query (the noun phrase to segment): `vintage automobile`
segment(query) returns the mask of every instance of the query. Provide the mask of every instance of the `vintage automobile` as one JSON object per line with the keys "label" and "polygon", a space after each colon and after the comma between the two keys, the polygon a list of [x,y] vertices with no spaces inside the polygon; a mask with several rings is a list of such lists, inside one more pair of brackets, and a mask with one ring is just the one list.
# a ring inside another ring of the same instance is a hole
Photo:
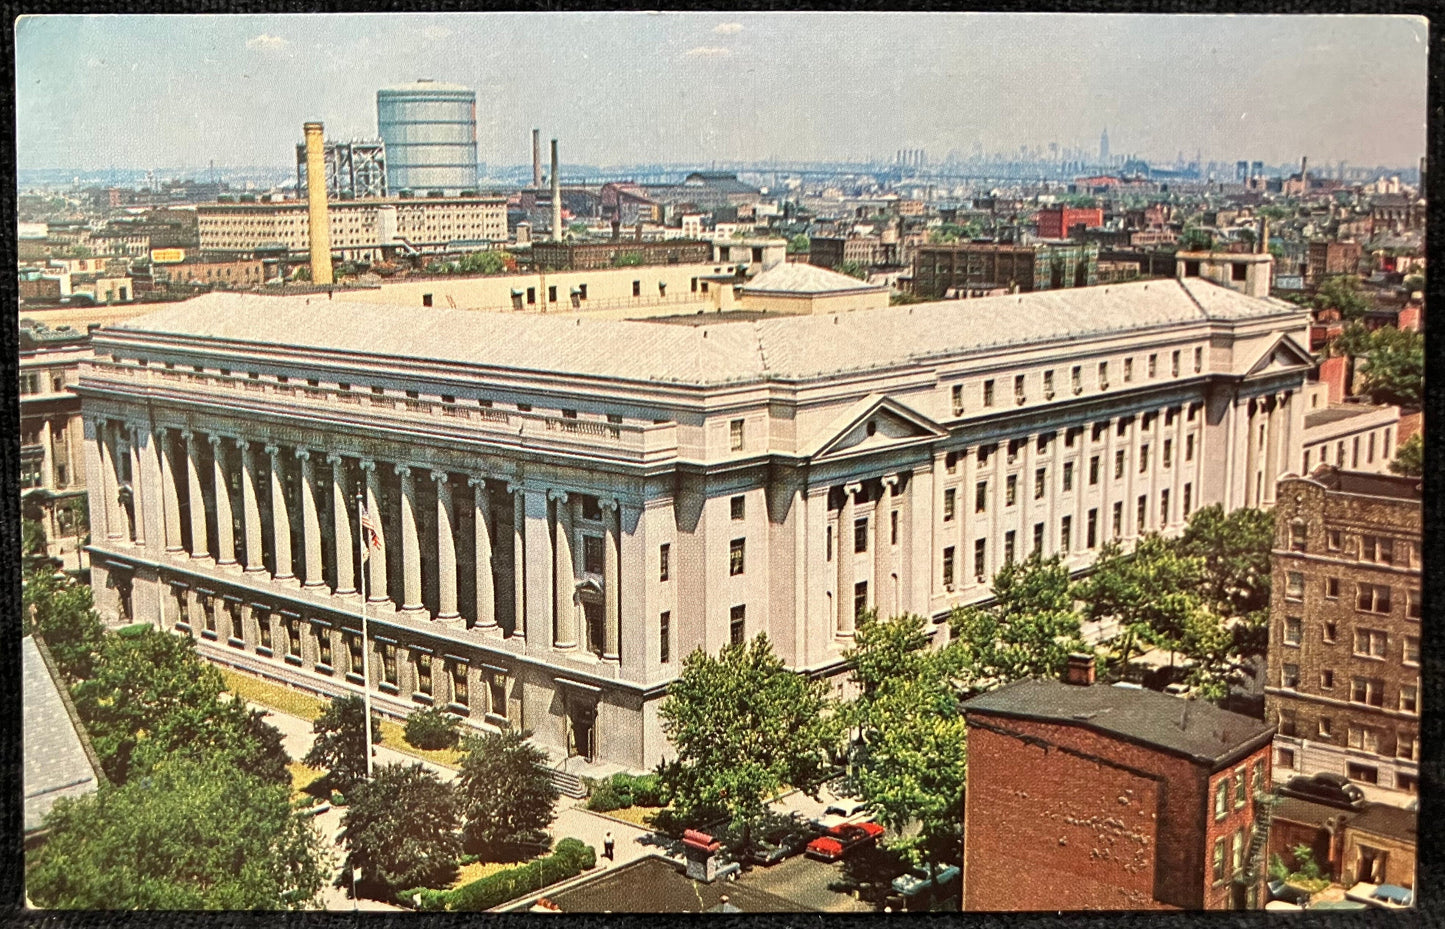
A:
{"label": "vintage automobile", "polygon": [[749,857],[754,863],[766,866],[772,865],[801,852],[813,834],[802,823],[793,825],[781,825],[768,830],[755,842]]}
{"label": "vintage automobile", "polygon": [[[905,897],[910,897],[929,887],[931,882],[927,866],[917,866],[893,879],[892,884],[894,891]],[[936,882],[940,888],[958,878],[961,870],[956,866],[946,865],[937,869]]]}
{"label": "vintage automobile", "polygon": [[1293,777],[1278,790],[1280,794],[1344,809],[1358,810],[1364,807],[1366,799],[1361,788],[1342,775],[1321,772],[1311,776],[1300,775]]}
{"label": "vintage automobile", "polygon": [[805,854],[809,857],[825,861],[837,861],[850,854],[859,848],[874,845],[885,832],[885,828],[875,822],[865,821],[854,823],[843,823],[828,829],[822,834],[807,844]]}

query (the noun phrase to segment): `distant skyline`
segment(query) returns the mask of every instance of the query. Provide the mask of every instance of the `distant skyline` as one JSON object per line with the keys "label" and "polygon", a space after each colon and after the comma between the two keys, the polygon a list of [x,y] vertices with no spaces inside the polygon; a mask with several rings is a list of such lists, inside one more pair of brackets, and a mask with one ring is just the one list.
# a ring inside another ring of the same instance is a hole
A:
{"label": "distant skyline", "polygon": [[899,148],[924,149],[930,158],[1058,145],[1098,155],[1100,131],[1108,127],[1111,152],[1169,164],[1181,150],[1187,159],[1293,161],[1306,154],[1318,165],[1412,165],[1426,150],[1427,23],[1411,17],[1005,14],[672,13],[211,15],[33,16],[16,22],[17,166],[22,170],[291,164],[304,121],[322,119],[330,139],[375,137],[375,90],[425,77],[476,89],[479,159],[492,165],[528,162],[532,127],[560,140],[563,162],[608,165],[647,162],[890,159]]}

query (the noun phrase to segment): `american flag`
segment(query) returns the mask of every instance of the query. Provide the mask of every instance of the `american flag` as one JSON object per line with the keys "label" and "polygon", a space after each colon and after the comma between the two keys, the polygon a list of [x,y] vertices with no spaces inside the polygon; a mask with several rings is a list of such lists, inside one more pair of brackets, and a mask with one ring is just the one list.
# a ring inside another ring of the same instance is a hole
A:
{"label": "american flag", "polygon": [[371,549],[381,550],[382,542],[378,527],[364,503],[360,507],[360,523],[366,545],[363,551],[363,558],[368,557]]}

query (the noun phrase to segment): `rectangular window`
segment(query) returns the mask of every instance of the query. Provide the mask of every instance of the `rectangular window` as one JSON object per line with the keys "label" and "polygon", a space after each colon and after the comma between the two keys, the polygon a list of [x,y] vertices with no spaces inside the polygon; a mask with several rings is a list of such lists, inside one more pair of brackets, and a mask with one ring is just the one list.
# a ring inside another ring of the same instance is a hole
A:
{"label": "rectangular window", "polygon": [[983,382],[982,392],[983,396],[982,405],[986,408],[994,406],[994,379],[988,379]]}
{"label": "rectangular window", "polygon": [[1212,856],[1212,866],[1213,882],[1222,883],[1226,878],[1225,864],[1226,860],[1226,840],[1223,836],[1215,840]]}
{"label": "rectangular window", "polygon": [[1384,704],[1384,682],[1379,679],[1356,677],[1351,680],[1351,702],[1381,708]]}
{"label": "rectangular window", "polygon": [[1122,536],[1122,501],[1113,503],[1112,512],[1112,529],[1113,537],[1117,539]]}
{"label": "rectangular window", "polygon": [[735,576],[743,574],[745,565],[745,539],[735,539],[730,542],[730,575]]}
{"label": "rectangular window", "polygon": [[587,573],[601,575],[604,571],[603,540],[601,536],[585,535],[583,539],[583,570]]}
{"label": "rectangular window", "polygon": [[746,611],[744,605],[736,605],[730,609],[730,643],[734,645],[742,645],[746,640]]}
{"label": "rectangular window", "polygon": [[1126,357],[1123,362],[1123,379],[1125,383],[1130,383],[1133,379],[1133,357]]}
{"label": "rectangular window", "polygon": [[1086,536],[1086,548],[1091,550],[1097,547],[1098,539],[1097,531],[1098,527],[1098,512],[1097,508],[1090,508],[1087,515]]}
{"label": "rectangular window", "polygon": [[1334,686],[1334,669],[1321,669],[1320,674],[1320,686],[1322,690],[1333,690]]}
{"label": "rectangular window", "polygon": [[978,466],[983,467],[987,465],[990,457],[996,446],[991,443],[986,445],[981,445],[978,449]]}
{"label": "rectangular window", "polygon": [[946,589],[952,587],[954,583],[955,565],[955,548],[952,546],[948,546],[943,549],[942,558],[942,573],[943,583]]}
{"label": "rectangular window", "polygon": [[1387,586],[1359,583],[1357,589],[1356,609],[1360,611],[1382,614],[1387,614],[1391,612],[1391,588]]}
{"label": "rectangular window", "polygon": [[1231,851],[1232,873],[1237,874],[1242,870],[1245,847],[1244,834],[1244,830],[1241,828],[1235,832],[1231,838]]}
{"label": "rectangular window", "polygon": [[1054,396],[1054,373],[1052,369],[1043,371],[1043,387],[1045,399],[1052,399]]}
{"label": "rectangular window", "polygon": [[1372,535],[1362,535],[1359,559],[1368,562],[1389,565],[1394,563],[1394,540],[1388,537]]}
{"label": "rectangular window", "polygon": [[1406,615],[1408,619],[1419,620],[1422,618],[1422,605],[1421,594],[1419,590],[1411,589],[1406,589]]}
{"label": "rectangular window", "polygon": [[498,671],[491,671],[488,676],[488,692],[489,704],[488,711],[490,715],[503,720],[507,719],[509,712],[508,708],[507,689],[508,684],[507,675]]}
{"label": "rectangular window", "polygon": [[1300,646],[1302,639],[1302,618],[1297,616],[1287,616],[1284,620],[1284,629],[1283,638],[1284,644],[1294,646]]}
{"label": "rectangular window", "polygon": [[640,281],[635,279],[632,283],[632,296],[636,297],[640,296]]}
{"label": "rectangular window", "polygon": [[954,520],[955,512],[955,499],[956,493],[954,488],[948,488],[944,490],[943,505],[943,520],[946,522]]}
{"label": "rectangular window", "polygon": [[432,696],[432,655],[422,652],[415,654],[416,685],[415,692],[427,696]]}
{"label": "rectangular window", "polygon": [[359,678],[363,675],[363,667],[364,663],[362,647],[362,639],[359,633],[349,632],[346,635],[346,640],[348,655],[348,673]]}
{"label": "rectangular window", "polygon": [[833,557],[833,527],[830,525],[825,528],[825,560],[831,561]]}
{"label": "rectangular window", "polygon": [[1304,576],[1302,572],[1286,572],[1286,580],[1285,595],[1287,599],[1298,600],[1303,598],[1305,589]]}
{"label": "rectangular window", "polygon": [[1347,730],[1347,746],[1352,749],[1374,753],[1378,753],[1378,735],[1375,730],[1364,727],[1350,726]]}
{"label": "rectangular window", "polygon": [[1100,362],[1098,365],[1098,382],[1100,390],[1107,390],[1109,386],[1108,373],[1108,362]]}
{"label": "rectangular window", "polygon": [[555,285],[548,286],[548,302],[557,302],[557,289]]}
{"label": "rectangular window", "polygon": [[1014,392],[1016,403],[1020,405],[1026,402],[1025,385],[1025,375],[1016,375],[1014,381]]}
{"label": "rectangular window", "polygon": [[1353,653],[1357,656],[1381,659],[1385,658],[1388,650],[1388,637],[1385,631],[1357,627],[1354,631],[1354,638]]}
{"label": "rectangular window", "polygon": [[1147,495],[1140,495],[1137,500],[1136,507],[1136,533],[1142,534],[1145,530],[1147,523]]}
{"label": "rectangular window", "polygon": [[1195,437],[1192,433],[1185,436],[1185,458],[1186,462],[1192,462],[1194,458],[1195,442]]}
{"label": "rectangular window", "polygon": [[1018,460],[1019,453],[1025,444],[1025,440],[1021,439],[1014,439],[1009,441],[1007,448],[1007,464],[1013,464]]}
{"label": "rectangular window", "polygon": [[1071,544],[1072,516],[1065,516],[1061,517],[1060,528],[1060,551],[1067,554],[1071,549]]}
{"label": "rectangular window", "polygon": [[1050,433],[1044,433],[1037,436],[1036,449],[1039,455],[1045,454],[1049,451],[1052,437]]}
{"label": "rectangular window", "polygon": [[974,554],[974,573],[976,578],[981,581],[986,577],[986,540],[982,538],[975,539]]}
{"label": "rectangular window", "polygon": [[1162,453],[1162,458],[1161,465],[1166,469],[1172,467],[1172,439],[1167,438],[1163,440]]}
{"label": "rectangular window", "polygon": [[1074,462],[1066,462],[1063,464],[1062,477],[1062,488],[1064,492],[1069,492],[1073,490]]}
{"label": "rectangular window", "polygon": [[1244,767],[1240,767],[1235,771],[1234,778],[1234,803],[1235,809],[1240,809],[1247,803],[1247,769]]}
{"label": "rectangular window", "polygon": [[1082,427],[1068,427],[1065,431],[1065,446],[1068,448],[1075,448],[1082,433]]}
{"label": "rectangular window", "polygon": [[659,659],[660,663],[666,664],[670,662],[671,627],[671,620],[670,611],[662,611],[659,620],[659,632],[660,648]]}
{"label": "rectangular window", "polygon": [[301,645],[300,624],[299,620],[290,619],[285,622],[286,642],[286,656],[301,659]]}
{"label": "rectangular window", "polygon": [[1203,362],[1203,351],[1202,347],[1195,347],[1193,350],[1193,364],[1194,372],[1198,373],[1202,372]]}
{"label": "rectangular window", "polygon": [[1095,443],[1101,442],[1107,432],[1108,424],[1106,421],[1092,424],[1091,433],[1091,441]]}
{"label": "rectangular window", "polygon": [[1148,377],[1153,378],[1157,375],[1157,353],[1149,354],[1147,363]]}
{"label": "rectangular window", "polygon": [[890,514],[890,545],[896,546],[899,542],[899,510],[892,510]]}
{"label": "rectangular window", "polygon": [[740,419],[730,420],[730,449],[734,451],[742,450],[744,447],[744,420]]}
{"label": "rectangular window", "polygon": [[1325,621],[1322,625],[1322,640],[1327,643],[1335,643],[1337,636],[1337,624],[1332,621]]}
{"label": "rectangular window", "polygon": [[1100,467],[1100,456],[1095,455],[1091,457],[1089,467],[1089,485],[1094,486],[1099,483]]}
{"label": "rectangular window", "polygon": [[745,496],[740,495],[730,498],[730,518],[733,520],[741,520],[745,519]]}
{"label": "rectangular window", "polygon": [[1123,478],[1125,466],[1125,450],[1116,451],[1114,466],[1114,478],[1118,479]]}
{"label": "rectangular window", "polygon": [[855,582],[854,599],[855,619],[861,617],[863,613],[867,610],[868,600],[868,585],[867,581]]}
{"label": "rectangular window", "polygon": [[1187,519],[1192,511],[1192,483],[1186,483],[1183,488],[1182,509],[1183,517]]}
{"label": "rectangular window", "polygon": [[[1401,731],[1397,733],[1396,752],[1396,757],[1405,760],[1418,761],[1418,738],[1413,732]],[[1418,792],[1418,785],[1413,776],[1402,773],[1396,773],[1396,788],[1413,793]]]}
{"label": "rectangular window", "polygon": [[1041,555],[1043,550],[1045,529],[1045,524],[1041,522],[1034,524],[1033,535],[1033,543],[1032,554]]}
{"label": "rectangular window", "polygon": [[1406,666],[1418,666],[1420,663],[1420,638],[1417,636],[1407,635],[1403,636],[1402,661]]}
{"label": "rectangular window", "polygon": [[668,581],[670,574],[670,544],[665,543],[660,545],[659,552],[659,569],[660,581]]}
{"label": "rectangular window", "polygon": [[1294,770],[1296,766],[1296,759],[1295,752],[1292,748],[1278,747],[1275,750],[1275,763],[1278,768],[1289,770]]}
{"label": "rectangular window", "polygon": [[855,553],[865,553],[868,549],[869,521],[868,517],[855,518],[854,533],[854,549]]}
{"label": "rectangular window", "polygon": [[1017,476],[1011,474],[1006,477],[1006,506],[1012,506],[1016,504]]}
{"label": "rectangular window", "polygon": [[963,385],[953,385],[951,389],[951,396],[953,413],[955,416],[960,415],[964,412],[963,393]]}
{"label": "rectangular window", "polygon": [[331,631],[325,627],[317,626],[313,628],[317,643],[318,656],[317,665],[328,667],[332,666],[332,650]]}
{"label": "rectangular window", "polygon": [[451,704],[463,708],[469,707],[470,696],[469,692],[468,665],[461,662],[449,661],[447,666],[451,684]]}
{"label": "rectangular window", "polygon": [[982,513],[986,511],[987,503],[987,494],[988,482],[985,480],[976,483],[975,492],[975,513]]}
{"label": "rectangular window", "polygon": [[1167,525],[1170,520],[1170,490],[1166,488],[1160,490],[1160,521],[1161,525]]}
{"label": "rectangular window", "polygon": [[1005,532],[1004,560],[1006,564],[1012,564],[1015,559],[1015,543],[1016,533],[1012,530]]}
{"label": "rectangular window", "polygon": [[1140,446],[1139,463],[1139,473],[1146,473],[1148,469],[1149,449],[1150,447],[1146,442]]}
{"label": "rectangular window", "polygon": [[958,454],[956,451],[948,451],[945,456],[945,468],[947,473],[952,474],[957,472]]}
{"label": "rectangular window", "polygon": [[1286,663],[1282,665],[1281,678],[1281,686],[1288,689],[1297,689],[1300,681],[1298,664],[1292,663]]}
{"label": "rectangular window", "polygon": [[397,686],[398,677],[396,645],[391,643],[381,643],[380,647],[382,663],[382,682],[394,688]]}
{"label": "rectangular window", "polygon": [[1071,385],[1072,391],[1076,396],[1082,392],[1082,383],[1081,366],[1076,365],[1071,368]]}
{"label": "rectangular window", "polygon": [[526,289],[526,300],[527,304],[531,305],[536,303],[536,290],[533,286]]}
{"label": "rectangular window", "polygon": [[1046,485],[1046,468],[1039,468],[1035,470],[1034,489],[1034,499],[1038,500],[1044,497]]}
{"label": "rectangular window", "polygon": [[1178,377],[1180,374],[1180,365],[1181,353],[1178,349],[1172,352],[1171,359],[1171,376]]}
{"label": "rectangular window", "polygon": [[1225,776],[1218,781],[1215,788],[1214,807],[1214,815],[1217,820],[1223,819],[1228,815],[1229,809],[1230,777]]}
{"label": "rectangular window", "polygon": [[1402,712],[1413,713],[1418,713],[1418,686],[1413,684],[1400,684],[1398,706]]}

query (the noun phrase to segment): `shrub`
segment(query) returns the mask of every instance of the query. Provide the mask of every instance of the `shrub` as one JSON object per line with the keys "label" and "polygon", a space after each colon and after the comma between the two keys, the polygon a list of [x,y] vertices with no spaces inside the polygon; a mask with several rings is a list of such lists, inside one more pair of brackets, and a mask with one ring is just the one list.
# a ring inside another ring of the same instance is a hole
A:
{"label": "shrub", "polygon": [[606,780],[596,783],[586,805],[586,809],[597,812],[607,812],[634,806],[662,806],[660,783],[656,773],[637,776],[619,772]]}
{"label": "shrub", "polygon": [[450,749],[457,745],[459,736],[456,718],[442,710],[431,708],[417,710],[408,716],[405,723],[404,736],[406,742],[417,748],[428,750]]}
{"label": "shrub", "polygon": [[[450,892],[444,903],[446,909],[454,911],[483,911],[547,886],[572,877],[595,866],[597,854],[592,847],[574,838],[565,838],[558,843],[552,854],[519,867],[503,870],[469,883]],[[423,909],[427,908],[431,900],[423,893]],[[402,900],[406,905],[415,905],[409,896]]]}

